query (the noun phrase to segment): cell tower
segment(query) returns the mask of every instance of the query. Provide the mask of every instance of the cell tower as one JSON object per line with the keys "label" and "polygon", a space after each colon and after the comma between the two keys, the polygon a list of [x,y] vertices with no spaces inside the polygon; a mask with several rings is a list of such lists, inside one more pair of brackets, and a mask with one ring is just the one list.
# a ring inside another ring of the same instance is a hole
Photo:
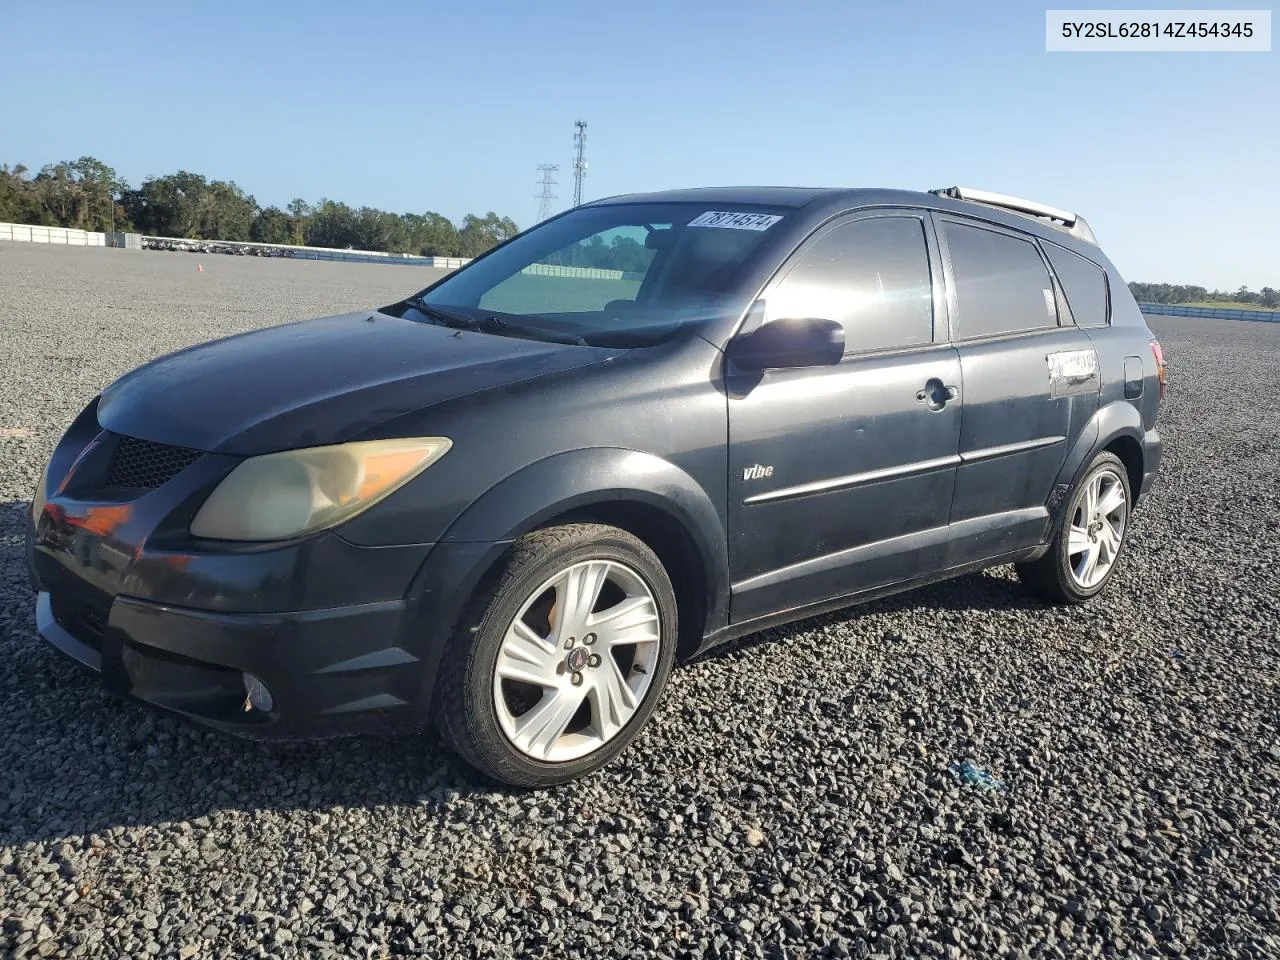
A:
{"label": "cell tower", "polygon": [[582,185],[586,174],[587,164],[585,158],[586,128],[588,122],[579,120],[575,122],[576,131],[574,139],[576,148],[576,157],[573,164],[574,178],[574,207],[580,205],[582,201]]}
{"label": "cell tower", "polygon": [[543,163],[537,165],[537,170],[540,175],[537,185],[540,189],[535,198],[540,201],[538,216],[538,222],[545,220],[552,214],[552,201],[559,198],[552,190],[558,183],[556,178],[559,168],[558,164]]}

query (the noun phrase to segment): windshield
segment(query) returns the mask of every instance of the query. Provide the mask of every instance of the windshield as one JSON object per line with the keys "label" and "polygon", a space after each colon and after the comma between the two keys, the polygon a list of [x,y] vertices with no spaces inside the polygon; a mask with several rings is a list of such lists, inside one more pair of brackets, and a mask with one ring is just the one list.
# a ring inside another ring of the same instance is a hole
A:
{"label": "windshield", "polygon": [[736,280],[763,239],[785,218],[786,210],[762,206],[668,203],[664,204],[621,204],[580,208],[527,232],[481,261],[444,280],[426,294],[406,301],[406,317],[419,313],[432,322],[454,323],[499,334],[537,337],[602,346],[643,346],[661,341],[681,327],[744,308],[733,293]]}

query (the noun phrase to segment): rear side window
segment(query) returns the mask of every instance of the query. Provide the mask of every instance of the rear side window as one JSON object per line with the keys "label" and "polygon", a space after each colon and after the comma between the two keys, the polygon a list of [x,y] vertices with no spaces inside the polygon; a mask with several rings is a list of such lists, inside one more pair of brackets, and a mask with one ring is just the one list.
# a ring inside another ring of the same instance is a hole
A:
{"label": "rear side window", "polygon": [[959,339],[978,338],[1058,326],[1057,307],[1052,280],[1033,242],[990,230],[944,221],[944,230],[954,276],[957,311],[955,336]]}
{"label": "rear side window", "polygon": [[838,225],[816,241],[766,298],[768,318],[819,317],[842,323],[845,329],[846,354],[901,348],[932,343],[932,290],[923,222],[915,217],[877,217]]}
{"label": "rear side window", "polygon": [[1108,292],[1106,274],[1100,267],[1086,259],[1062,247],[1047,243],[1043,247],[1064,289],[1068,304],[1076,324],[1081,326],[1104,325],[1108,322]]}

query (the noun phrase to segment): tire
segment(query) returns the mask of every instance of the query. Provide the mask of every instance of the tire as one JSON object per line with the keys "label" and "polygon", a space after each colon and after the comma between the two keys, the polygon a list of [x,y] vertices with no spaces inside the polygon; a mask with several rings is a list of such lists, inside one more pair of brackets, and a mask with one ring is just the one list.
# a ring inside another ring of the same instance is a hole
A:
{"label": "tire", "polygon": [[536,788],[558,785],[586,776],[611,762],[640,732],[658,703],[672,666],[677,642],[677,605],[669,576],[652,550],[629,532],[601,524],[575,523],[534,530],[513,545],[491,587],[480,592],[464,616],[443,657],[434,700],[437,725],[447,745],[484,775],[509,786]]}
{"label": "tire", "polygon": [[[1095,458],[1074,488],[1061,515],[1049,550],[1036,561],[1014,565],[1019,579],[1033,594],[1050,603],[1064,605],[1081,604],[1101,592],[1113,576],[1123,554],[1130,518],[1132,499],[1127,470],[1121,460],[1111,453],[1103,452]],[[1093,495],[1102,509],[1113,503],[1113,509],[1095,517],[1090,500]],[[1095,562],[1088,564],[1091,550]]]}

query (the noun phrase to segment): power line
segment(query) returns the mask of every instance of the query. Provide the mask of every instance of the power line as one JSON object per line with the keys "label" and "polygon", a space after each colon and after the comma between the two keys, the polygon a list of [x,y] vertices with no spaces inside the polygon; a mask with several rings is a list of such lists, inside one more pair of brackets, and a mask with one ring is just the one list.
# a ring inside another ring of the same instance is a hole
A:
{"label": "power line", "polygon": [[559,198],[552,190],[559,182],[555,179],[559,169],[559,164],[537,164],[537,170],[540,175],[537,185],[540,189],[535,198],[540,201],[538,216],[538,222],[545,220],[552,214],[552,201]]}
{"label": "power line", "polygon": [[588,122],[579,120],[575,122],[576,130],[575,135],[576,157],[573,164],[574,178],[574,207],[580,205],[582,201],[582,185],[586,174],[587,164],[585,158],[586,128]]}

